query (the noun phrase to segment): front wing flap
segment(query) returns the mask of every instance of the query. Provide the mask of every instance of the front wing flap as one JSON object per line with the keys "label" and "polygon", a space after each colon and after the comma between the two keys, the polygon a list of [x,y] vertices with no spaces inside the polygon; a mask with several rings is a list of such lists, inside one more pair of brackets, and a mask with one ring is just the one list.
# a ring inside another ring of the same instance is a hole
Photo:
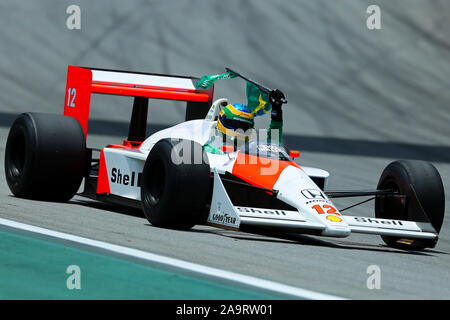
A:
{"label": "front wing flap", "polygon": [[351,216],[343,216],[344,221],[349,225],[352,232],[357,233],[373,234],[378,235],[401,237],[420,239],[435,239],[438,237],[437,233],[430,223],[398,220],[363,217]]}

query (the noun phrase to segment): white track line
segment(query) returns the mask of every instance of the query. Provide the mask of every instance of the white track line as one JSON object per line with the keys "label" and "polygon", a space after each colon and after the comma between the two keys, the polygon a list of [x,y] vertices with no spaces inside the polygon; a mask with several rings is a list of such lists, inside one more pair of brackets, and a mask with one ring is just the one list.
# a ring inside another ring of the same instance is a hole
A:
{"label": "white track line", "polygon": [[0,229],[33,236],[34,237],[58,242],[106,254],[120,257],[168,270],[174,271],[189,275],[243,288],[250,289],[286,298],[295,299],[330,300],[341,300],[343,298],[286,285],[279,283],[236,273],[206,266],[139,250],[90,239],[47,229],[0,218]]}

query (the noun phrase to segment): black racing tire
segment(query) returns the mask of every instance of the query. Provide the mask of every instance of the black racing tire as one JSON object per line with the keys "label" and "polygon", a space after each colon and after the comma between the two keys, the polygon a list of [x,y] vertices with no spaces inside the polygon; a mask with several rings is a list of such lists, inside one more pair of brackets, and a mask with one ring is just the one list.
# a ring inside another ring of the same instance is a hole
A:
{"label": "black racing tire", "polygon": [[65,202],[71,199],[79,189],[86,167],[86,145],[85,136],[80,124],[76,118],[60,115],[37,113],[23,113],[16,118],[9,132],[6,145],[4,166],[7,183],[11,191],[15,196],[28,199]]}
{"label": "black racing tire", "polygon": [[[428,220],[430,221],[434,229],[439,233],[443,222],[445,211],[445,197],[443,184],[439,172],[431,163],[417,160],[399,160],[389,164],[384,170],[379,180],[377,190],[394,190],[402,195],[406,195],[406,200],[399,197],[377,197],[375,203],[375,216],[378,218],[413,221],[417,219],[414,215],[414,207],[416,202],[413,198],[412,189],[413,188]],[[410,240],[410,244],[407,244],[403,241],[399,242],[400,238],[389,236],[382,236],[383,240],[388,246],[405,249],[419,249],[435,247],[437,240]]]}
{"label": "black racing tire", "polygon": [[149,222],[156,227],[176,229],[189,229],[201,222],[204,216],[210,195],[210,169],[206,153],[200,144],[192,141],[180,139],[181,140],[163,139],[156,143],[149,153],[143,170],[141,188],[141,200],[144,213]]}

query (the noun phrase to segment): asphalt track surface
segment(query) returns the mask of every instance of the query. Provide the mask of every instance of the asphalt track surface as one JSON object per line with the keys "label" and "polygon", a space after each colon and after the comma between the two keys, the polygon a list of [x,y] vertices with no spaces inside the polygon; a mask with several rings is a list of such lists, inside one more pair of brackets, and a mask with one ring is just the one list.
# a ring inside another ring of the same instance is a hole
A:
{"label": "asphalt track surface", "polygon": [[[289,147],[301,150],[300,165],[321,167],[331,172],[330,189],[374,188],[384,167],[392,160],[406,158],[430,160],[441,173],[447,193],[447,206],[450,198],[450,27],[447,22],[450,2],[409,0],[377,1],[382,11],[382,30],[368,31],[365,23],[368,1],[298,0],[204,1],[75,1],[81,8],[81,30],[67,30],[65,9],[72,1],[12,1],[0,0],[0,155],[3,160],[8,129],[16,114],[27,111],[62,113],[67,64],[198,76],[220,72],[228,66],[285,92],[289,102],[284,110],[286,142]],[[254,235],[199,226],[187,232],[153,228],[138,211],[122,210],[76,197],[68,204],[24,200],[12,197],[5,180],[0,179],[0,217],[125,246],[334,295],[357,299],[450,299],[450,219],[446,217],[437,248],[420,252],[407,252],[386,247],[378,236],[352,235],[346,239],[293,236]],[[94,97],[88,145],[92,147],[120,141],[126,136],[131,98]],[[154,102],[151,106],[149,121],[152,131],[184,120],[184,107],[180,103]],[[245,102],[243,81],[235,80],[218,83],[215,97],[227,97],[236,102]],[[381,290],[369,290],[366,286],[368,265],[378,265],[381,269]],[[373,216],[372,203],[353,209],[351,215]],[[336,202],[341,209],[354,201],[341,200]],[[262,127],[266,120],[257,122]]]}

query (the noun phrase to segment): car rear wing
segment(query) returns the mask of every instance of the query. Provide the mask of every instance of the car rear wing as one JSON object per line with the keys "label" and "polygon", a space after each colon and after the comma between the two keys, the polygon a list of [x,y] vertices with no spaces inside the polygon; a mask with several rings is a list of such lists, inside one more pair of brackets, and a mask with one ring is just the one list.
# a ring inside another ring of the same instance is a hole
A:
{"label": "car rear wing", "polygon": [[141,142],[145,139],[147,123],[148,105],[149,98],[157,99],[187,101],[186,120],[200,119],[205,117],[212,103],[214,90],[214,85],[209,89],[196,89],[195,84],[199,79],[194,77],[178,76],[148,73],[133,72],[82,67],[69,65],[68,68],[64,110],[64,115],[76,118],[80,122],[86,137],[88,128],[91,93],[129,96],[134,97],[133,109],[130,124],[128,140]]}

